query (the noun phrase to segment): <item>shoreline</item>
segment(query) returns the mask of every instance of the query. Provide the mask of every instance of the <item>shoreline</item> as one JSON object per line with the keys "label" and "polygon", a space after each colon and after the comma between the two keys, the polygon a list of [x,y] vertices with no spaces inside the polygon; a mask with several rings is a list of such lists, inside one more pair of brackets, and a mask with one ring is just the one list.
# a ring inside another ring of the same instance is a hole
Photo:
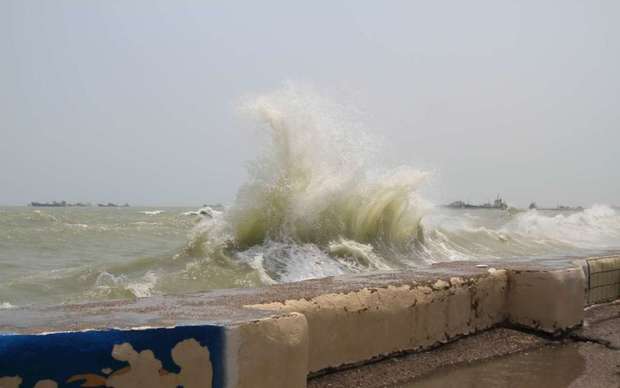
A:
{"label": "shoreline", "polygon": [[[620,272],[620,255],[579,260],[562,259],[522,262],[463,262],[441,263],[422,269],[349,275],[281,284],[263,288],[216,290],[207,293],[55,306],[20,308],[0,311],[0,377],[18,376],[32,383],[45,378],[58,381],[91,373],[103,382],[115,375],[101,375],[98,371],[127,361],[134,368],[140,368],[145,349],[150,349],[169,378],[181,378],[174,371],[183,366],[180,356],[172,360],[169,355],[178,353],[190,341],[189,356],[208,353],[214,387],[304,387],[307,378],[362,365],[403,353],[425,351],[467,336],[499,327],[507,327],[559,336],[582,326],[585,305],[618,298],[618,285],[603,274]],[[54,355],[64,348],[65,359],[60,360]],[[125,356],[119,356],[119,343],[123,343]]]}

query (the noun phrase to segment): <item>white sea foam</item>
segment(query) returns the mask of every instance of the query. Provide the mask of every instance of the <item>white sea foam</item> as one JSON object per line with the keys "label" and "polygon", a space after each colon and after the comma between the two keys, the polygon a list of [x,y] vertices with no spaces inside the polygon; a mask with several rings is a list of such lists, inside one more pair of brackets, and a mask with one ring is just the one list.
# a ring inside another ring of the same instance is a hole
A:
{"label": "white sea foam", "polygon": [[505,226],[502,230],[532,239],[555,241],[584,248],[608,248],[612,249],[620,247],[620,217],[613,208],[603,205],[596,205],[588,209],[570,214],[560,214],[553,216],[547,216],[534,209],[519,215]]}
{"label": "white sea foam", "polygon": [[140,281],[129,282],[125,287],[132,292],[138,298],[151,296],[153,290],[156,285],[158,280],[158,276],[154,272],[150,271],[144,275]]}
{"label": "white sea foam", "polygon": [[70,228],[81,229],[86,229],[90,226],[86,224],[76,223],[65,223],[64,225]]}
{"label": "white sea foam", "polygon": [[95,282],[94,293],[92,296],[101,296],[128,295],[139,298],[150,296],[158,280],[158,276],[153,271],[149,271],[139,279],[135,280],[130,280],[126,274],[114,275],[105,271],[99,274]]}
{"label": "white sea foam", "polygon": [[[479,213],[476,218],[458,213],[435,213],[424,219],[423,224],[425,231],[424,245],[419,246],[419,252],[432,261],[480,259],[482,258],[527,257],[558,255],[577,255],[600,251],[611,251],[620,249],[620,217],[615,210],[607,206],[597,205],[580,211],[572,211],[556,212],[532,210],[511,214],[507,212]],[[490,218],[485,220],[482,216]]]}
{"label": "white sea foam", "polygon": [[221,212],[210,207],[206,206],[201,208],[197,210],[184,212],[182,215],[187,216],[202,216],[212,218],[218,214],[222,213]]}
{"label": "white sea foam", "polygon": [[164,210],[146,210],[144,211],[140,211],[141,214],[148,215],[159,215],[165,212]]}

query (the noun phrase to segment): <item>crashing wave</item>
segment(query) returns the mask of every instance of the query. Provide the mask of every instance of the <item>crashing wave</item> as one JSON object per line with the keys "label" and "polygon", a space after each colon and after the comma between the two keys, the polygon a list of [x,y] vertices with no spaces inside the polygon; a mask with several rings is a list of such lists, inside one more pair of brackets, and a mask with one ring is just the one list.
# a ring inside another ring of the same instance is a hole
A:
{"label": "crashing wave", "polygon": [[589,208],[570,214],[559,214],[552,216],[547,216],[534,209],[521,214],[503,228],[506,232],[525,236],[530,239],[544,239],[548,241],[555,241],[582,248],[599,248],[603,247],[616,248],[620,245],[620,218],[611,207],[603,205],[595,205]]}
{"label": "crashing wave", "polygon": [[184,212],[182,215],[187,216],[202,216],[210,218],[212,218],[221,213],[221,211],[216,210],[208,206],[206,206],[197,210]]}
{"label": "crashing wave", "polygon": [[[602,205],[596,205],[590,208],[578,211],[555,213],[544,211],[532,210],[516,213],[506,213],[502,216],[495,213],[486,213],[475,217],[466,213],[434,212],[424,219],[425,241],[414,254],[419,254],[433,262],[449,260],[496,259],[511,257],[540,257],[557,255],[585,255],[600,252],[615,251],[620,249],[620,217],[613,208]],[[490,219],[479,218],[486,216]]]}
{"label": "crashing wave", "polygon": [[341,107],[305,88],[289,85],[283,89],[257,98],[245,104],[244,110],[260,122],[268,140],[264,153],[250,165],[250,180],[239,189],[236,201],[228,214],[228,220],[231,224],[236,247],[246,248],[263,242],[268,239],[277,240],[288,239],[325,245],[341,236],[362,243],[406,244],[416,237],[423,211],[416,190],[426,177],[426,173],[404,166],[392,171],[377,172],[369,162],[373,155],[370,138],[360,127],[359,122]]}
{"label": "crashing wave", "polygon": [[[257,271],[264,282],[301,279],[344,272],[390,268],[375,250],[392,250],[407,251],[422,234],[420,222],[428,207],[416,192],[428,174],[409,167],[401,167],[391,170],[378,170],[372,161],[375,153],[375,142],[362,127],[354,112],[330,101],[309,88],[289,84],[281,89],[246,101],[241,111],[258,122],[264,142],[261,155],[248,166],[249,179],[239,190],[235,202],[222,213],[210,209],[193,231],[188,245],[179,257],[217,257],[220,263],[244,263]],[[185,215],[198,215],[196,211]]]}

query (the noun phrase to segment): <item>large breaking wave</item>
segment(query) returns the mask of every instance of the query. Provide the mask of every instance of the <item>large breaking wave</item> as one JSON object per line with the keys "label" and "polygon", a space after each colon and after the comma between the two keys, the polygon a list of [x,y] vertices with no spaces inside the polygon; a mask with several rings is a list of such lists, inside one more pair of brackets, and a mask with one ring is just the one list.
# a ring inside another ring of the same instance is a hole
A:
{"label": "large breaking wave", "polygon": [[310,91],[290,86],[284,89],[259,97],[244,107],[262,125],[268,141],[263,154],[251,164],[250,179],[239,191],[237,199],[230,211],[229,218],[233,229],[235,246],[245,248],[271,240],[292,240],[303,243],[327,244],[335,239],[344,238],[366,243],[406,246],[416,236],[422,214],[416,190],[425,177],[425,173],[406,167],[390,171],[371,170],[368,161],[372,159],[372,144],[349,112]]}
{"label": "large breaking wave", "polygon": [[350,272],[411,267],[439,261],[582,254],[620,248],[620,219],[612,208],[599,206],[572,214],[557,214],[542,212],[473,211],[469,213],[433,207],[417,193],[427,176],[425,172],[406,166],[390,169],[379,169],[375,163],[376,141],[367,133],[355,111],[332,102],[310,88],[288,85],[282,89],[248,100],[241,110],[254,119],[265,142],[259,157],[248,165],[249,179],[239,190],[236,200],[222,213],[204,219],[194,230],[185,254],[209,257],[221,265],[250,266],[264,283],[298,280]]}
{"label": "large breaking wave", "polygon": [[416,191],[427,175],[423,171],[404,166],[391,170],[379,170],[372,163],[376,144],[366,132],[353,112],[315,93],[311,88],[288,85],[282,89],[248,100],[241,110],[256,121],[265,140],[260,156],[248,165],[249,179],[239,190],[236,200],[223,214],[204,220],[196,229],[190,243],[191,252],[197,249],[204,255],[226,257],[244,261],[257,268],[265,279],[281,281],[338,273],[353,268],[391,268],[376,251],[389,251],[409,252],[422,235],[420,223],[427,207]]}

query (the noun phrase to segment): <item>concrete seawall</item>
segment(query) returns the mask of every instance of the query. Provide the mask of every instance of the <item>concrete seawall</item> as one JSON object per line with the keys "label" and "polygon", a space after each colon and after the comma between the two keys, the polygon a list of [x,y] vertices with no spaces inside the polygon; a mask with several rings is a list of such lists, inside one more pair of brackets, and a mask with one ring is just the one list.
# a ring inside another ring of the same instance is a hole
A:
{"label": "concrete seawall", "polygon": [[47,307],[16,308],[0,311],[0,387],[138,387],[304,387],[309,376],[399,353],[431,348],[454,339],[499,325],[511,325],[554,334],[561,333],[582,324],[584,306],[620,297],[620,255],[582,260],[556,260],[482,263],[464,262],[443,263],[416,270],[345,276],[278,285],[259,289],[220,290],[202,294],[145,298],[134,301],[120,301]]}

